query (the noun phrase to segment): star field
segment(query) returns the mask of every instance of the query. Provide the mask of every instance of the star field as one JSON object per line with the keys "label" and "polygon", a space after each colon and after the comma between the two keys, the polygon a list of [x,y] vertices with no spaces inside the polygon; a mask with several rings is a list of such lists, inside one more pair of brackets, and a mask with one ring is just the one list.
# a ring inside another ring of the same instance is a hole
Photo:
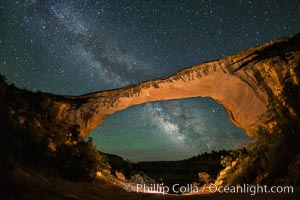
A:
{"label": "star field", "polygon": [[[0,73],[6,76],[10,82],[22,88],[58,94],[76,95],[121,87],[155,78],[168,76],[183,68],[228,55],[279,37],[291,36],[299,32],[300,2],[295,0],[278,1],[233,0],[229,1],[197,0],[144,0],[89,0],[77,1],[73,0],[63,1],[22,0],[16,1],[2,0],[0,4]],[[120,155],[133,160],[173,160],[185,158],[207,151],[233,148],[249,140],[244,132],[230,123],[225,110],[212,99],[194,98],[173,101],[149,103],[131,108],[108,117],[106,121],[92,133],[95,142],[102,151]]]}

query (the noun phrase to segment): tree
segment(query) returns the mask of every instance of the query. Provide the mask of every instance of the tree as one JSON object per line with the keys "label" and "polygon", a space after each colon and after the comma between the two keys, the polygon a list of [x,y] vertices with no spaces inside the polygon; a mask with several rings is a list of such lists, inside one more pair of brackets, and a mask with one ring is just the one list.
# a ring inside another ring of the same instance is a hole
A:
{"label": "tree", "polygon": [[75,144],[63,144],[58,146],[56,154],[56,165],[59,171],[62,176],[71,180],[78,181],[82,180],[85,181],[90,181],[94,179],[96,175],[97,171],[98,171],[104,168],[109,168],[107,161],[105,156],[100,154],[96,147],[93,143],[91,138],[89,138],[88,141],[81,141]]}

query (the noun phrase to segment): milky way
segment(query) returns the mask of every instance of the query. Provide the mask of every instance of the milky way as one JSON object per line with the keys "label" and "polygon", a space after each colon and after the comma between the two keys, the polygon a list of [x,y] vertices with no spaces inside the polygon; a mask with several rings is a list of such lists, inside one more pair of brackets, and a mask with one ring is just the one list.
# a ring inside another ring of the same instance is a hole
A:
{"label": "milky way", "polygon": [[[58,94],[76,95],[121,87],[155,78],[168,76],[183,68],[206,61],[219,58],[279,37],[291,36],[299,32],[300,1],[261,1],[247,0],[225,1],[201,0],[163,1],[155,0],[143,1],[131,0],[55,1],[27,0],[21,1],[2,0],[0,4],[0,73],[4,74],[10,82],[22,88]],[[133,160],[175,160],[189,157],[206,151],[235,148],[249,140],[243,130],[237,128],[229,122],[226,111],[212,99],[195,98],[173,101],[149,103],[131,108],[108,117],[106,121],[92,133],[95,143],[103,151],[120,155]]]}

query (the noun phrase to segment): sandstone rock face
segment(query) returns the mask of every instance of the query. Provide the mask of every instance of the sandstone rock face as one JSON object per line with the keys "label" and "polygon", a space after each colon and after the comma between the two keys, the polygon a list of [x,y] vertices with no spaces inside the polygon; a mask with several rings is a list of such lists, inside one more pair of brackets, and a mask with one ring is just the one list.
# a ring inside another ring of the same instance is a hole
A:
{"label": "sandstone rock face", "polygon": [[283,92],[284,88],[288,84],[298,85],[300,74],[300,52],[299,35],[292,38],[283,38],[269,42],[257,47],[249,49],[221,59],[208,62],[184,69],[169,77],[161,79],[151,80],[138,84],[118,89],[93,93],[80,96],[66,96],[54,103],[59,109],[59,114],[56,119],[62,123],[71,125],[78,124],[80,127],[80,132],[83,137],[87,136],[89,132],[99,126],[106,116],[127,108],[131,106],[154,101],[186,98],[195,97],[211,97],[223,106],[228,112],[230,120],[239,127],[244,129],[251,136],[253,132],[257,130],[259,126],[263,126],[267,127],[273,111],[268,105],[271,99]]}

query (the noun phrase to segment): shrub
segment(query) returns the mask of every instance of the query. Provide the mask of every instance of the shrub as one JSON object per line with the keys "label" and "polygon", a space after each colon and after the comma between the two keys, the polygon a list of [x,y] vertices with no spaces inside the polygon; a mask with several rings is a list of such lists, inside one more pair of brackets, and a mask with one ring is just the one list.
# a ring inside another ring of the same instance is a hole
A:
{"label": "shrub", "polygon": [[140,174],[136,174],[132,176],[131,175],[130,181],[138,184],[144,184],[144,180],[142,176]]}
{"label": "shrub", "polygon": [[210,175],[208,173],[204,172],[200,172],[198,173],[199,181],[201,184],[205,184],[209,183],[209,182],[211,179]]}
{"label": "shrub", "polygon": [[85,181],[89,181],[93,180],[96,176],[97,171],[109,167],[105,156],[100,154],[96,147],[93,143],[91,138],[89,138],[88,141],[81,141],[75,144],[63,144],[57,147],[57,150],[55,158],[56,167],[61,175],[62,176],[71,180],[78,181],[82,180]]}

